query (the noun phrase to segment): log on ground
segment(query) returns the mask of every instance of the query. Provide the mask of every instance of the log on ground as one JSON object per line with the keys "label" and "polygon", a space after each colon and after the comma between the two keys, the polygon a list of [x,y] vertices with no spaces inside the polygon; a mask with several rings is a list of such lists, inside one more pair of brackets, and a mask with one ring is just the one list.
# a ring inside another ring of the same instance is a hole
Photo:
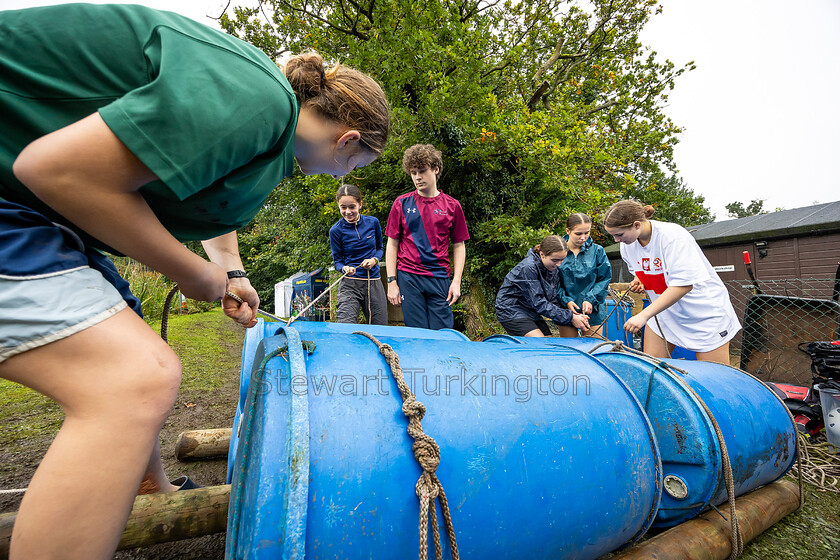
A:
{"label": "log on ground", "polygon": [[[137,497],[118,547],[119,550],[142,547],[218,533],[226,531],[230,484],[182,491],[144,495]],[[9,546],[16,513],[0,514],[0,560],[7,560],[9,553]]]}
{"label": "log on ground", "polygon": [[187,431],[180,434],[175,446],[175,456],[180,460],[190,460],[210,458],[227,458],[231,435],[231,428],[223,428],[221,429],[214,429]]}
{"label": "log on ground", "polygon": [[[724,560],[729,558],[731,550],[731,537],[730,522],[722,518],[720,514],[712,510],[694,519],[685,522],[643,542],[612,558],[612,560],[638,560],[654,558],[658,560]],[[740,529],[744,544],[754,539],[787,515],[797,510],[799,505],[799,489],[797,483],[787,480],[782,480],[761,488],[736,499],[736,510]],[[719,510],[728,516],[728,504],[719,505]]]}

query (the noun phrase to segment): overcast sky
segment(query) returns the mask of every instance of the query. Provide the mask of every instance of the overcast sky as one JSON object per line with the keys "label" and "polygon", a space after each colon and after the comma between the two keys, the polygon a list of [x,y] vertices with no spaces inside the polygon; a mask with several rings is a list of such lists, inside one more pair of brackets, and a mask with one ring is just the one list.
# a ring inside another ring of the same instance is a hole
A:
{"label": "overcast sky", "polygon": [[[641,38],[644,43],[679,65],[694,60],[698,69],[680,76],[665,112],[684,131],[674,157],[681,176],[696,193],[702,195],[718,220],[727,219],[725,204],[739,200],[745,205],[754,199],[765,199],[765,208],[771,210],[779,207],[787,209],[840,200],[840,180],[833,174],[831,162],[840,160],[840,24],[840,0],[661,0],[663,13],[652,18]],[[177,12],[212,26],[226,4],[227,0],[142,0],[133,2]],[[0,6],[6,9],[60,3],[52,1],[0,0]],[[248,3],[233,1],[232,5]]]}

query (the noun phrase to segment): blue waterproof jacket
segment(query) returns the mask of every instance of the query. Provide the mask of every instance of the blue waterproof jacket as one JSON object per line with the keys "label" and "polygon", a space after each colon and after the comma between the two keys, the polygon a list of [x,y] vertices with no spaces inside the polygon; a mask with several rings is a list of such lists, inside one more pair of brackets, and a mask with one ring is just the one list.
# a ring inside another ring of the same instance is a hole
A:
{"label": "blue waterproof jacket", "polygon": [[502,285],[497,294],[495,305],[497,319],[502,323],[516,319],[539,320],[544,316],[560,324],[569,325],[573,315],[571,311],[558,305],[556,296],[560,279],[559,270],[549,272],[542,263],[538,253],[529,248],[528,255],[507,274]]}
{"label": "blue waterproof jacket", "polygon": [[[359,266],[363,260],[375,257],[380,261],[383,256],[383,240],[381,227],[378,218],[361,214],[356,223],[351,224],[342,218],[332,226],[329,232],[330,244],[336,271],[341,272],[345,265],[358,268],[354,276],[360,278],[368,278],[368,271]],[[378,264],[370,268],[370,278],[380,278],[380,268]]]}
{"label": "blue waterproof jacket", "polygon": [[[593,306],[593,312],[588,320],[593,327],[603,322],[607,314],[605,302],[612,277],[611,265],[602,246],[595,244],[590,236],[579,251],[577,256],[570,250],[559,268],[561,277],[557,295],[560,305],[567,309],[569,302],[573,301],[581,308],[583,301],[589,301]],[[568,241],[568,236],[564,236],[564,240]]]}

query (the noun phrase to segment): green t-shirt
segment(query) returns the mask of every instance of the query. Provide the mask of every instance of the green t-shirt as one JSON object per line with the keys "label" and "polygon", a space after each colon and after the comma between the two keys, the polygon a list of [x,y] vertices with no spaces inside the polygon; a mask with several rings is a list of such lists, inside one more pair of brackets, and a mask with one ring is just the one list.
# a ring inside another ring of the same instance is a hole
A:
{"label": "green t-shirt", "polygon": [[[62,220],[12,175],[12,162],[29,142],[98,111],[111,130],[159,179],[139,190],[164,226],[179,240],[208,239],[234,230],[250,222],[274,187],[293,172],[293,141],[299,108],[293,91],[279,68],[258,49],[238,39],[178,15],[137,6],[74,4],[0,12],[0,198],[26,205],[58,221]],[[79,185],[79,197],[85,197],[84,185]]]}

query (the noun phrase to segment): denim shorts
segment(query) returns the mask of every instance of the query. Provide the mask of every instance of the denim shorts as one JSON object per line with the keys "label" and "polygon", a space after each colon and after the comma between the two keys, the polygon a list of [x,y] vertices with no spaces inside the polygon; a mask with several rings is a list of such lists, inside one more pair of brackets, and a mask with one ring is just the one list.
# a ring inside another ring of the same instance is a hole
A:
{"label": "denim shorts", "polygon": [[139,301],[131,293],[125,280],[120,277],[110,260],[101,253],[84,245],[77,235],[67,228],[53,223],[40,214],[22,206],[0,201],[0,362],[23,352],[69,336],[107,319],[128,306],[140,313]]}

